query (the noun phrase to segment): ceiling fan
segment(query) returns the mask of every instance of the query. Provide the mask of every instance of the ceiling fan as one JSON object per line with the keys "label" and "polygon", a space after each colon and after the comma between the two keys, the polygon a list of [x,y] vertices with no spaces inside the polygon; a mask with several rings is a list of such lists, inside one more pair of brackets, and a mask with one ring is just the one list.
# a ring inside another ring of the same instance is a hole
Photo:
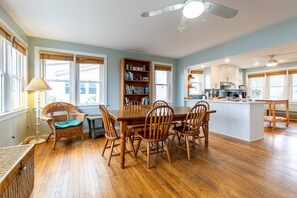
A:
{"label": "ceiling fan", "polygon": [[180,32],[184,31],[188,24],[189,20],[189,19],[193,19],[198,17],[199,16],[204,12],[211,13],[218,16],[225,18],[231,18],[238,14],[238,10],[228,7],[211,2],[202,0],[184,0],[184,2],[182,3],[173,5],[158,9],[145,12],[140,15],[143,17],[148,17],[155,16],[161,14],[178,10],[183,9],[183,17],[180,22],[177,28],[177,31]]}
{"label": "ceiling fan", "polygon": [[278,65],[279,61],[274,58],[276,56],[274,55],[270,55],[270,58],[266,64],[267,67],[273,67]]}

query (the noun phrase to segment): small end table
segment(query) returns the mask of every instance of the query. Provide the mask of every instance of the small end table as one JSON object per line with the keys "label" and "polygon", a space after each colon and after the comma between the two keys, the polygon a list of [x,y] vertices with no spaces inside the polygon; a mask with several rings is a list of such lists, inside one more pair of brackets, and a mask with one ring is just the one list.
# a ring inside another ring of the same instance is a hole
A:
{"label": "small end table", "polygon": [[[89,132],[89,137],[93,139],[97,138],[99,136],[104,136],[105,132],[103,124],[101,115],[88,115],[87,117],[86,115],[87,122],[88,120]],[[97,120],[101,120],[102,124],[102,127],[96,127],[95,125],[95,121]]]}

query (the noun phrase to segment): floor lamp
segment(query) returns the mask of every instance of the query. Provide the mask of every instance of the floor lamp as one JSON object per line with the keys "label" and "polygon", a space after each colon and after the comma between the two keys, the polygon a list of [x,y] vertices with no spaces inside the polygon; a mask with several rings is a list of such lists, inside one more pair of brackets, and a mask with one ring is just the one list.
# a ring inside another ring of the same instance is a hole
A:
{"label": "floor lamp", "polygon": [[44,138],[41,138],[39,133],[40,133],[39,129],[40,123],[40,91],[49,90],[51,90],[50,86],[46,83],[44,79],[40,78],[33,78],[30,82],[25,89],[25,91],[29,91],[36,92],[37,98],[36,117],[36,127],[35,132],[36,138],[35,138],[28,143],[34,144],[32,143],[38,144],[42,143],[46,141]]}

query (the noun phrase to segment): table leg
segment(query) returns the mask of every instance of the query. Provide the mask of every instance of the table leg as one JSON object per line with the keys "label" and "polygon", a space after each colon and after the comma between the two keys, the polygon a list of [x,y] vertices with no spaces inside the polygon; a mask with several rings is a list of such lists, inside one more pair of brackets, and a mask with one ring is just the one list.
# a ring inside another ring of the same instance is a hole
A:
{"label": "table leg", "polygon": [[287,100],[286,105],[286,125],[288,128],[289,124],[289,103]]}
{"label": "table leg", "polygon": [[125,159],[126,143],[126,136],[127,126],[127,122],[125,121],[120,121],[120,131],[121,135],[120,139],[121,137],[120,144],[120,151],[121,165],[122,170],[125,166]]}
{"label": "table leg", "polygon": [[275,129],[276,125],[276,106],[274,102],[273,105],[273,113],[272,111],[273,117],[272,116],[273,125],[273,129]]}
{"label": "table leg", "polygon": [[203,120],[202,128],[205,139],[205,148],[208,148],[208,143],[209,127],[209,119],[210,117],[208,113],[205,117],[204,122]]}

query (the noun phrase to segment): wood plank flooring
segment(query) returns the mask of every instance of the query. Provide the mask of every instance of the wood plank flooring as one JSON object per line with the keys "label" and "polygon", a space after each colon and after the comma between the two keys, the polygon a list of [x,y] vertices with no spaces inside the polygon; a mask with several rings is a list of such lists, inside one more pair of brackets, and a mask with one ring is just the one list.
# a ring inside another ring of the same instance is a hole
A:
{"label": "wood plank flooring", "polygon": [[104,142],[104,137],[95,140],[87,139],[82,143],[79,138],[65,140],[57,143],[57,149],[52,151],[53,141],[35,146],[35,184],[31,197],[129,197],[249,197],[297,197],[297,123],[291,123],[289,128],[282,126],[274,131],[269,128],[265,128],[265,138],[251,143],[244,142],[213,133],[210,134],[209,147],[203,158],[198,147],[191,151],[191,161],[187,160],[186,152],[173,147],[171,151],[172,164],[168,163],[166,153],[151,157],[151,169],[146,169],[146,157],[139,152],[138,161],[129,153],[126,158],[126,168],[121,170],[119,157],[113,157],[109,168],[107,164],[108,149],[104,157],[101,156]]}

